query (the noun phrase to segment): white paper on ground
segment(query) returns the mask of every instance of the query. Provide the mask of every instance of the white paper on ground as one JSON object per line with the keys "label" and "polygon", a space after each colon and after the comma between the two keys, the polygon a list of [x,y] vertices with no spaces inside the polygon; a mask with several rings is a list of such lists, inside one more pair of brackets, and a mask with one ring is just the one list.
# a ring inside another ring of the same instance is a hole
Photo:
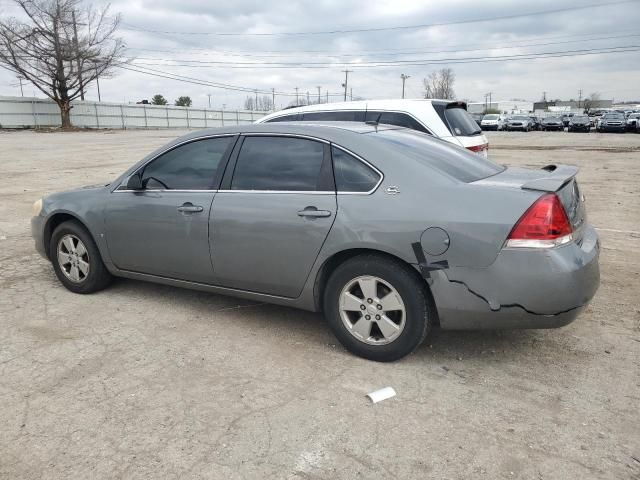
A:
{"label": "white paper on ground", "polygon": [[374,404],[384,400],[394,397],[396,394],[395,390],[391,387],[386,387],[367,394],[367,398],[368,396]]}

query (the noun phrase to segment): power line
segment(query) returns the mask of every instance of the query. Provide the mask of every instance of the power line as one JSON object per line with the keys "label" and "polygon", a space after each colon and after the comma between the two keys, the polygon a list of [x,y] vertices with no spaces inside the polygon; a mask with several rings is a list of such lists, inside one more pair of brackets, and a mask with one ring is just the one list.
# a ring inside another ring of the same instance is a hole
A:
{"label": "power line", "polygon": [[[391,56],[400,55],[420,55],[426,53],[438,53],[469,52],[489,50],[498,50],[566,44],[634,37],[640,36],[637,32],[633,34],[618,35],[589,38],[584,38],[573,40],[555,42],[520,44],[510,44],[506,46],[499,46],[495,44],[482,48],[478,48],[478,44],[465,44],[468,45],[473,45],[477,48],[465,49],[455,48],[466,45],[445,45],[452,50],[429,50],[415,49],[391,51],[386,50],[380,51],[365,51],[352,53],[338,54],[331,52],[324,56],[331,58],[359,57],[373,55]],[[314,53],[321,54],[328,51],[312,50],[308,51],[304,50],[291,54],[295,51],[287,51],[282,54],[269,55],[252,53],[239,51],[220,51],[204,49],[191,49],[193,51],[202,51],[202,53],[192,53],[192,55],[211,55],[232,56],[252,58],[273,58],[298,57],[308,53]],[[136,51],[146,51],[160,53],[179,53],[183,55],[189,52],[190,49],[177,48],[175,49],[157,49],[137,48],[133,47],[128,49]],[[265,51],[265,53],[274,53],[277,51]]]}
{"label": "power line", "polygon": [[148,29],[124,22],[121,23],[126,28],[139,31],[154,33],[173,35],[182,35],[243,36],[253,37],[276,36],[330,35],[337,34],[378,32],[420,29],[493,21],[536,16],[554,14],[566,12],[635,2],[637,0],[618,0],[620,1],[605,2],[546,10],[489,17],[484,17],[472,19],[467,19],[449,22],[440,22],[436,23],[372,28],[348,29],[322,31],[294,32],[253,33],[239,32],[190,32],[168,31]]}
{"label": "power line", "polygon": [[[640,50],[640,45],[625,45],[623,46],[548,52],[529,53],[512,55],[471,57],[422,59],[418,60],[374,61],[347,64],[351,68],[379,68],[401,66],[420,66],[446,64],[458,64],[486,62],[539,59],[614,53],[634,52]],[[189,63],[152,63],[138,62],[137,58],[135,65],[140,66],[146,65],[175,67],[210,68],[214,66],[224,66],[235,69],[250,68],[266,68],[281,69],[304,68],[333,68],[344,65],[343,63],[317,62],[249,62],[180,60]],[[157,59],[140,57],[140,59],[173,62],[177,62],[169,59]]]}
{"label": "power line", "polygon": [[[295,97],[299,94],[290,92],[279,92],[274,89],[268,90],[264,90],[247,87],[219,83],[192,77],[184,76],[168,72],[164,72],[146,67],[135,68],[135,66],[127,65],[120,65],[115,67],[117,68],[151,76],[168,79],[185,83],[188,83],[226,90],[238,91],[246,93],[252,93],[271,94],[273,98],[276,95],[283,96]],[[342,93],[326,93],[330,96],[342,96]]]}

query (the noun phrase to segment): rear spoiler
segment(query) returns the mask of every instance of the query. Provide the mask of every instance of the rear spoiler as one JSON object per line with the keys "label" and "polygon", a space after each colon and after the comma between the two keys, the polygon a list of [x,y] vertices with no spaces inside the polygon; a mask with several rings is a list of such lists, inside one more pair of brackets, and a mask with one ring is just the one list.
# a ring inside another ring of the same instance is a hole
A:
{"label": "rear spoiler", "polygon": [[549,165],[541,169],[550,172],[548,176],[529,181],[525,183],[520,187],[523,189],[551,192],[555,192],[559,190],[573,179],[577,174],[579,169],[575,166],[563,165]]}

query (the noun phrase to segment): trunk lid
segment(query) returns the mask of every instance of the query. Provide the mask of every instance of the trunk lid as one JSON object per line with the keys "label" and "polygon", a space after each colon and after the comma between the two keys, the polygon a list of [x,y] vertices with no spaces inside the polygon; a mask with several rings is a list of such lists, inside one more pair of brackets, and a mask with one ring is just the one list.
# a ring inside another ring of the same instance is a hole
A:
{"label": "trunk lid", "polygon": [[563,165],[549,165],[539,170],[535,170],[517,167],[510,167],[499,173],[490,177],[473,182],[474,185],[489,186],[499,188],[520,189],[524,190],[555,193],[561,201],[573,230],[574,238],[579,244],[582,238],[582,228],[586,221],[586,212],[583,195],[581,194],[575,177],[578,172],[578,167]]}

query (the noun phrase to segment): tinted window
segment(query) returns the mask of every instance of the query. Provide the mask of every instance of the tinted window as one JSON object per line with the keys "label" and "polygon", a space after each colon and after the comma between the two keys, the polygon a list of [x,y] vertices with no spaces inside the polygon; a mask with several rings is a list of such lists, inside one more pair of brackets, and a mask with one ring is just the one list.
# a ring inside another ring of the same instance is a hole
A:
{"label": "tinted window", "polygon": [[458,136],[468,136],[481,134],[481,130],[467,111],[463,108],[454,107],[456,108],[447,108],[444,110],[444,114],[449,126],[451,133]]}
{"label": "tinted window", "polygon": [[246,137],[240,151],[232,181],[231,188],[235,190],[269,190],[292,191],[315,191],[320,189],[324,147],[322,143],[306,139],[279,137]]}
{"label": "tinted window", "polygon": [[371,111],[367,111],[366,117],[366,121],[376,121],[381,124],[393,125],[407,128],[426,133],[429,133],[422,125],[409,115],[404,113],[392,112]]}
{"label": "tinted window", "polygon": [[367,192],[373,189],[378,182],[380,178],[379,174],[358,159],[340,149],[333,147],[332,152],[336,187],[337,191],[346,192]]}
{"label": "tinted window", "polygon": [[303,121],[358,121],[360,122],[364,121],[364,112],[360,111],[334,111],[332,112],[311,112],[303,114]]}
{"label": "tinted window", "polygon": [[177,147],[154,160],[144,168],[142,176],[143,184],[147,189],[173,189],[206,190],[214,188],[214,184],[218,167],[234,137],[205,139],[192,142]]}
{"label": "tinted window", "polygon": [[433,141],[428,137],[403,130],[381,130],[375,134],[375,137],[393,147],[400,155],[414,159],[423,164],[427,164],[432,168],[452,177],[464,182],[470,182],[491,176],[504,170],[504,168],[479,155],[470,153],[462,149],[440,142]]}
{"label": "tinted window", "polygon": [[299,120],[300,115],[298,114],[289,114],[291,115],[286,115],[278,117],[272,118],[266,121],[266,123],[277,122],[284,122],[295,121]]}

